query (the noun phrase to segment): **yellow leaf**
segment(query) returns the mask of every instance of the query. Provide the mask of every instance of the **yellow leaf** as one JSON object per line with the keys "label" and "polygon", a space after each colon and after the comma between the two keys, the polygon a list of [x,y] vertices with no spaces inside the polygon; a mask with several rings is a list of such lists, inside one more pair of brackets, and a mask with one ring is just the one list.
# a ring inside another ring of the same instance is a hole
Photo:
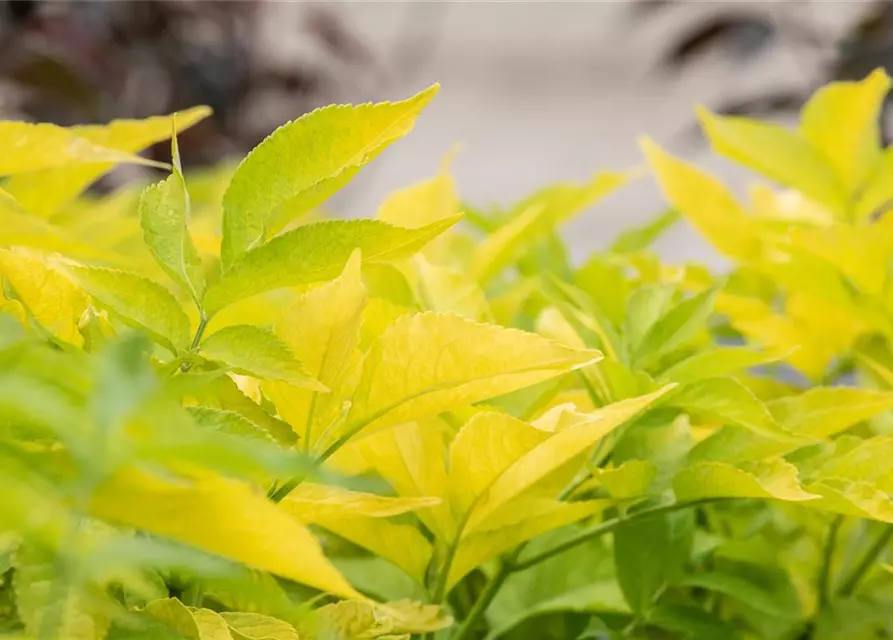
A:
{"label": "yellow leaf", "polygon": [[475,248],[468,268],[470,276],[483,284],[508,266],[525,244],[542,238],[543,234],[567,221],[620,187],[629,179],[628,175],[620,173],[598,173],[590,181],[580,184],[566,183],[547,187],[527,198],[518,205],[511,220],[490,235]]}
{"label": "yellow leaf", "polygon": [[428,309],[439,312],[452,312],[476,321],[491,321],[492,317],[486,296],[479,286],[464,273],[450,268],[433,265],[419,254],[414,260],[418,272],[421,297]]}
{"label": "yellow leaf", "polygon": [[342,597],[361,597],[324,556],[319,544],[309,531],[276,505],[243,484],[222,478],[205,478],[201,480],[169,482],[135,471],[119,472],[95,491],[91,509],[95,516],[176,540]]}
{"label": "yellow leaf", "polygon": [[486,528],[478,530],[463,538],[450,569],[447,585],[447,589],[451,588],[463,577],[475,568],[530,539],[579,520],[596,515],[609,506],[610,502],[601,500],[572,502],[561,502],[554,500],[535,499],[514,501],[492,516]]}
{"label": "yellow leaf", "polygon": [[880,158],[881,150],[879,119],[882,106],[890,87],[890,79],[882,69],[877,69],[864,80],[859,82],[835,82],[827,84],[816,92],[804,107],[799,131],[824,158],[835,171],[840,182],[851,196],[861,188]]}
{"label": "yellow leaf", "polygon": [[797,189],[814,200],[840,215],[846,211],[848,206],[845,188],[823,156],[802,136],[777,125],[740,117],[715,115],[702,108],[697,111],[702,127],[716,152],[756,171],[779,184]]}
{"label": "yellow leaf", "polygon": [[231,630],[239,635],[232,640],[299,640],[297,632],[293,626],[281,620],[257,613],[239,612],[223,612],[219,614],[224,620]]}
{"label": "yellow leaf", "polygon": [[[434,420],[428,420],[423,424],[410,422],[363,437],[346,445],[364,458],[377,474],[386,480],[400,497],[424,497],[437,496],[443,498],[447,496],[446,444],[443,431],[435,428]],[[450,539],[457,526],[448,504],[445,502],[439,505],[418,510],[416,514],[439,539]]]}
{"label": "yellow leaf", "polygon": [[619,500],[626,500],[646,495],[650,486],[657,475],[657,468],[654,463],[648,460],[631,459],[614,468],[596,469],[594,476],[600,483],[612,498]]}
{"label": "yellow leaf", "polygon": [[470,532],[483,525],[491,514],[534,485],[542,478],[584,452],[609,433],[644,411],[673,388],[672,384],[650,394],[624,400],[602,408],[587,416],[585,420],[564,428],[528,451],[498,476],[477,500],[472,513],[464,532]]}
{"label": "yellow leaf", "polygon": [[800,484],[796,467],[780,458],[768,461],[752,463],[736,466],[720,462],[700,462],[686,468],[677,474],[673,481],[673,487],[676,499],[682,501],[721,497],[740,498],[756,498],[775,499],[787,501],[804,501],[816,499],[816,495],[804,491]]}
{"label": "yellow leaf", "polygon": [[21,250],[0,250],[0,272],[8,281],[20,302],[31,316],[35,318],[47,331],[64,341],[80,347],[83,343],[83,338],[78,330],[78,323],[82,314],[88,305],[88,298],[80,288],[64,275],[56,270],[38,255]]}
{"label": "yellow leaf", "polygon": [[360,357],[357,349],[361,319],[367,300],[361,277],[361,257],[357,250],[352,254],[340,276],[336,279],[301,295],[281,314],[275,325],[275,332],[291,349],[308,373],[333,392],[322,395],[313,390],[300,388],[283,382],[269,382],[264,384],[264,389],[282,416],[303,440],[304,445],[309,451],[325,429],[341,415],[341,403],[349,398]]}
{"label": "yellow leaf", "polygon": [[291,491],[281,504],[288,511],[297,518],[307,523],[314,523],[321,519],[329,519],[346,516],[361,516],[375,518],[384,518],[396,516],[423,508],[439,505],[442,500],[438,497],[390,497],[361,492],[351,491],[337,487],[304,482]]}
{"label": "yellow leaf", "polygon": [[[122,160],[118,158],[104,158],[99,162],[74,164],[16,175],[8,180],[5,187],[16,196],[28,212],[43,218],[48,218],[67,202],[72,200],[88,186]],[[105,125],[85,125],[72,127],[67,130],[70,134],[95,145],[115,151],[118,157],[126,157],[172,136],[171,117],[176,115],[176,132],[183,131],[211,114],[209,107],[196,107],[176,114],[153,117],[142,120],[117,120]]]}
{"label": "yellow leaf", "polygon": [[678,209],[694,228],[722,254],[735,259],[747,261],[759,258],[762,251],[757,222],[750,218],[728,190],[716,179],[692,165],[669,155],[647,137],[639,143],[667,200]]}
{"label": "yellow leaf", "polygon": [[821,481],[812,483],[805,487],[806,491],[820,495],[820,499],[807,502],[806,506],[820,510],[830,511],[841,514],[893,523],[893,503],[888,494],[880,490],[871,483],[832,478],[828,478]]}
{"label": "yellow leaf", "polygon": [[536,384],[598,360],[599,352],[573,350],[526,332],[478,323],[453,315],[428,313],[400,317],[372,344],[364,360],[362,377],[356,391],[342,438],[346,439],[365,429],[372,430],[439,413],[449,408],[470,404]]}

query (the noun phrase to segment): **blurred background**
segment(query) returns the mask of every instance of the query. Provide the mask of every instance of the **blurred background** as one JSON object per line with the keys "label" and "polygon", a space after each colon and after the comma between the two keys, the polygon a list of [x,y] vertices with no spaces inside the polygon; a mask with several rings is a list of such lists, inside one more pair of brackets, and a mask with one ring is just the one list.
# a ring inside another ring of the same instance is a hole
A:
{"label": "blurred background", "polygon": [[[700,103],[714,110],[794,122],[800,105],[815,88],[832,79],[860,78],[876,67],[893,67],[893,3],[880,0],[717,2],[630,0],[623,2],[355,2],[139,1],[53,2],[6,0],[0,7],[0,118],[48,121],[64,125],[160,114],[198,104],[212,105],[216,115],[181,137],[184,162],[196,166],[243,154],[279,125],[325,103],[401,99],[438,80],[442,91],[412,133],[369,166],[329,204],[342,215],[370,215],[387,192],[434,174],[455,142],[461,145],[452,167],[464,199],[476,205],[507,204],[552,181],[584,179],[599,169],[623,169],[641,162],[635,138],[646,133],[673,151],[707,165],[740,187],[745,177],[734,168],[710,156],[693,120],[693,104]],[[660,198],[651,181],[641,180],[564,229],[577,258],[605,245],[621,228],[647,219],[660,210]],[[665,236],[658,248],[665,257],[710,259],[709,250],[684,227]],[[169,153],[163,145],[151,152],[165,160]],[[110,179],[126,180],[132,167]]]}

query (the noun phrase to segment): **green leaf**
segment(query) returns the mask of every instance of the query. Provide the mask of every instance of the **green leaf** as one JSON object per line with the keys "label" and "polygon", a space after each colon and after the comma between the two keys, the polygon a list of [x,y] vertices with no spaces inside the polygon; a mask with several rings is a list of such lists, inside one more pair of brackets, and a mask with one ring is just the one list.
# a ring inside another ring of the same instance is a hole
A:
{"label": "green leaf", "polygon": [[822,155],[803,137],[780,126],[739,117],[714,115],[702,108],[698,114],[705,132],[716,152],[748,167],[782,185],[797,189],[817,202],[826,206],[834,212],[841,213],[847,209],[847,200],[844,187]]}
{"label": "green leaf", "polygon": [[256,294],[279,288],[303,285],[335,278],[342,270],[354,249],[361,249],[363,262],[374,263],[385,262],[410,256],[432,239],[458,221],[459,217],[452,217],[415,229],[406,229],[375,220],[335,220],[307,224],[279,236],[247,252],[207,290],[204,302],[207,314],[212,315],[229,304]]}
{"label": "green leaf", "polygon": [[783,356],[773,356],[764,352],[745,347],[729,347],[720,346],[698,351],[689,357],[676,363],[661,373],[658,379],[680,383],[690,383],[712,378],[725,376],[758,366],[779,360]]}
{"label": "green leaf", "polygon": [[657,474],[657,466],[649,460],[628,460],[614,468],[602,468],[594,470],[594,476],[614,500],[626,500],[647,495],[649,489]]}
{"label": "green leaf", "polygon": [[362,373],[347,420],[345,433],[349,436],[363,429],[374,430],[504,394],[557,376],[599,360],[601,353],[591,350],[574,350],[527,332],[474,322],[455,315],[428,313],[401,316],[372,344],[365,358]]}
{"label": "green leaf", "polygon": [[627,230],[620,234],[611,245],[610,251],[617,253],[626,253],[642,251],[649,248],[661,235],[678,221],[680,214],[676,209],[670,209],[644,225]]}
{"label": "green leaf", "polygon": [[658,321],[671,307],[675,291],[673,286],[666,284],[648,284],[637,289],[630,295],[627,307],[627,314],[624,322],[623,333],[627,346],[631,352],[636,352],[644,338]]}
{"label": "green leaf", "polygon": [[599,173],[588,182],[580,184],[560,184],[547,187],[529,197],[517,205],[512,213],[512,219],[491,234],[475,248],[469,266],[470,276],[483,284],[498,274],[514,260],[524,245],[540,238],[548,232],[623,185],[628,179],[627,175],[615,173]]}
{"label": "green leaf", "polygon": [[162,269],[199,304],[204,293],[205,285],[201,262],[189,234],[190,202],[180,163],[176,132],[172,137],[173,173],[166,180],[147,187],[142,193],[138,208],[144,242]]}
{"label": "green leaf", "polygon": [[678,391],[668,398],[666,403],[701,417],[722,423],[741,427],[763,437],[793,444],[804,443],[807,439],[792,432],[780,425],[766,407],[751,391],[732,378],[712,378],[680,387]]}
{"label": "green leaf", "polygon": [[714,303],[720,288],[711,288],[684,300],[661,316],[659,320],[653,323],[638,345],[633,358],[634,366],[645,368],[656,362],[662,357],[683,346],[695,337],[699,331],[705,329],[707,321],[713,311]]}
{"label": "green leaf", "polygon": [[879,160],[881,153],[879,118],[884,100],[890,88],[890,79],[882,69],[877,69],[864,80],[857,82],[832,82],[818,90],[803,108],[800,130],[803,136],[823,155],[825,160],[835,171],[842,184],[852,196],[862,187]]}
{"label": "green leaf", "polygon": [[292,625],[272,617],[256,613],[230,612],[223,612],[219,615],[225,620],[231,631],[239,635],[233,640],[298,640],[298,634]]}
{"label": "green leaf", "polygon": [[274,441],[270,435],[260,427],[235,411],[221,410],[206,407],[193,406],[185,408],[200,428],[224,434],[270,442]]}
{"label": "green leaf", "polygon": [[223,198],[223,237],[221,259],[225,271],[233,267],[242,255],[263,243],[277,226],[301,213],[318,205],[350,181],[362,166],[374,158],[393,142],[411,131],[416,118],[438,91],[440,85],[435,85],[402,102],[358,105],[335,105],[315,110],[277,129],[250,153],[239,166]]}
{"label": "green leaf", "polygon": [[690,511],[624,523],[614,532],[614,557],[618,582],[631,609],[639,615],[646,615],[654,606],[666,586],[680,579],[691,552],[694,529],[694,514]]}
{"label": "green leaf", "polygon": [[147,332],[152,338],[175,354],[188,345],[190,338],[190,324],[188,318],[178,302],[168,289],[153,281],[133,273],[112,269],[65,263],[65,267],[96,302],[111,310],[127,325]]}
{"label": "green leaf", "polygon": [[798,477],[797,468],[779,458],[767,461],[748,463],[737,466],[721,462],[700,462],[687,467],[678,473],[673,481],[673,487],[677,500],[684,501],[712,498],[752,498],[775,499],[787,501],[808,501],[819,497],[803,490]]}
{"label": "green leaf", "polygon": [[738,563],[713,571],[702,571],[686,576],[681,582],[681,586],[698,587],[726,595],[753,609],[770,616],[785,619],[797,619],[801,614],[801,608],[797,595],[782,569],[771,570],[767,567]]}
{"label": "green leaf", "polygon": [[271,331],[252,325],[233,325],[222,329],[211,335],[202,342],[200,348],[202,353],[210,359],[223,363],[235,372],[263,379],[284,382],[317,391],[327,392],[327,388],[309,374],[304,367],[295,357],[290,348]]}

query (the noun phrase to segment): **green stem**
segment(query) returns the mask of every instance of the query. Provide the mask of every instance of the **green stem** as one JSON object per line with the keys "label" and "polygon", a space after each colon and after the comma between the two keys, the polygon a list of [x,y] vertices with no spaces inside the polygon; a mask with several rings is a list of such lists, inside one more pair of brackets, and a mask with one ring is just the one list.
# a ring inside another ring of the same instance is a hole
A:
{"label": "green stem", "polygon": [[868,550],[862,560],[844,581],[839,592],[841,596],[848,597],[852,595],[859,583],[881,554],[893,538],[893,526],[888,526],[879,536],[875,542]]}
{"label": "green stem", "polygon": [[843,515],[839,515],[833,520],[828,529],[827,535],[824,548],[823,559],[817,586],[819,601],[819,610],[825,609],[830,599],[831,591],[830,584],[834,553],[836,548],[839,531],[844,519]]}
{"label": "green stem", "polygon": [[197,328],[191,344],[190,349],[195,349],[199,346],[201,339],[208,324],[210,318],[206,316],[204,312],[201,312],[199,324]]}
{"label": "green stem", "polygon": [[[514,561],[509,559],[501,562],[495,574],[490,580],[484,590],[478,598],[472,609],[459,628],[453,640],[467,640],[475,630],[481,618],[504,583],[513,571]],[[517,556],[517,551],[511,557]]]}
{"label": "green stem", "polygon": [[625,517],[620,517],[600,523],[554,547],[528,558],[521,562],[512,564],[510,568],[511,572],[519,572],[527,569],[584,543],[613,532],[622,525],[629,522],[671,513],[704,504],[723,500],[727,498],[708,498],[693,501],[677,503],[636,512]]}

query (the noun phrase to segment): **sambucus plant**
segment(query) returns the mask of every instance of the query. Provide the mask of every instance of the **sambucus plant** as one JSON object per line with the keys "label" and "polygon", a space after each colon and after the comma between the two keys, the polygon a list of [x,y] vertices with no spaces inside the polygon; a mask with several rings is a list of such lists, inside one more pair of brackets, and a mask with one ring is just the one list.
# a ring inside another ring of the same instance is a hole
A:
{"label": "sambucus plant", "polygon": [[[171,135],[171,117],[72,128],[1,122],[0,263],[0,483],[0,624],[6,633],[25,638],[243,640],[410,638],[874,638],[893,634],[893,577],[883,567],[893,532],[893,439],[887,411],[893,407],[893,290],[888,273],[893,244],[886,208],[893,197],[893,151],[880,149],[876,118],[890,81],[878,72],[862,82],[831,84],[810,100],[797,133],[765,123],[700,114],[713,147],[786,189],[760,184],[744,206],[712,178],[644,140],[644,152],[673,209],[577,267],[569,262],[558,234],[560,225],[630,180],[633,173],[600,173],[587,182],[548,186],[503,212],[461,206],[448,170],[390,196],[370,220],[320,220],[323,202],[391,143],[407,133],[437,87],[402,102],[322,108],[278,129],[238,165],[183,177],[175,132],[209,115],[202,107],[174,115],[170,177],[98,199],[82,191],[119,162],[146,162],[134,153]],[[735,264],[718,276],[697,265],[664,265],[647,248],[681,214]]]}

